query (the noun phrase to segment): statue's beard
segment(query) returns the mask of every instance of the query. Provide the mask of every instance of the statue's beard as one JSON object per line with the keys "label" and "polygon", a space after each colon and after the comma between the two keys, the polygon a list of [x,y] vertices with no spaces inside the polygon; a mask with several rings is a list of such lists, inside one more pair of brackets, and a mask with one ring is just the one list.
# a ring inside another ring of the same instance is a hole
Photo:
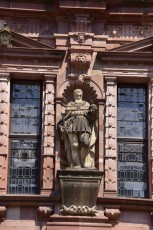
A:
{"label": "statue's beard", "polygon": [[82,102],[82,98],[78,99],[76,99],[75,102],[77,103]]}

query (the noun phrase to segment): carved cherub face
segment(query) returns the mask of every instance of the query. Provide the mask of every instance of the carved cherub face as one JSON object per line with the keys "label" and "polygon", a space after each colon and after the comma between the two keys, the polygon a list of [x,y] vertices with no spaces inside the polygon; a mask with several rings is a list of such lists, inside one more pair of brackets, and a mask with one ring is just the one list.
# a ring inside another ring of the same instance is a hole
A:
{"label": "carved cherub face", "polygon": [[11,37],[9,33],[5,31],[4,31],[0,33],[0,41],[1,45],[6,47],[9,46],[10,42],[10,39]]}

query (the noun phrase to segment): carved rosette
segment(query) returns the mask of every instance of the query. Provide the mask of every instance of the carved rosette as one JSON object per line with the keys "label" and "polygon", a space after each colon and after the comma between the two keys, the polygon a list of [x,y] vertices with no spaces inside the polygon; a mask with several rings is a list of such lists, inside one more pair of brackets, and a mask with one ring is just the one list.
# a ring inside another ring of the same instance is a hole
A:
{"label": "carved rosette", "polygon": [[108,193],[115,193],[116,195],[117,189],[117,120],[116,122],[117,116],[117,91],[116,78],[114,77],[105,77],[106,85],[106,108],[105,133],[105,141],[106,139],[105,146],[105,192]]}
{"label": "carved rosette", "polygon": [[53,213],[53,207],[40,206],[37,210],[39,218],[42,219],[46,219],[44,220],[49,219],[50,219],[50,217]]}
{"label": "carved rosette", "polygon": [[81,67],[82,66],[89,66],[91,62],[91,54],[89,53],[72,53],[70,54],[71,62],[73,65]]}
{"label": "carved rosette", "polygon": [[113,221],[117,222],[119,220],[120,214],[121,213],[119,209],[105,209],[104,214],[107,218],[108,216],[108,221]]}

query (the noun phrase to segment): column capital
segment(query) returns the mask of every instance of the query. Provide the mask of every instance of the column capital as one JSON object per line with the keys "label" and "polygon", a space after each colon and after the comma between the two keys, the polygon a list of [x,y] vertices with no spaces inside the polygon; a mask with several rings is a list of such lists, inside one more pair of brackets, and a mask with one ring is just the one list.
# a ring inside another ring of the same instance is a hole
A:
{"label": "column capital", "polygon": [[56,78],[56,74],[45,74],[44,77],[46,85],[48,83],[54,83]]}
{"label": "column capital", "polygon": [[106,84],[115,84],[117,77],[113,76],[105,76],[105,80]]}
{"label": "column capital", "polygon": [[9,81],[10,77],[10,73],[2,72],[0,72],[0,81],[7,82]]}

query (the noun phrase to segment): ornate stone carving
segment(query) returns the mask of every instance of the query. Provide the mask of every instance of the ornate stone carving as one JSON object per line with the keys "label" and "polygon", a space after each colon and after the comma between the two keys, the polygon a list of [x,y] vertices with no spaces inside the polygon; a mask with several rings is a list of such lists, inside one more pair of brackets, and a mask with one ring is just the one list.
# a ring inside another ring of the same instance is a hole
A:
{"label": "ornate stone carving", "polygon": [[119,209],[105,209],[104,214],[107,218],[108,216],[108,220],[111,221],[118,221],[119,217],[120,217],[120,213],[121,213]]}
{"label": "ornate stone carving", "polygon": [[74,65],[78,66],[82,66],[89,65],[91,61],[91,54],[89,53],[72,53],[70,54],[71,58],[71,63]]}
{"label": "ornate stone carving", "polygon": [[76,14],[75,17],[75,19],[73,19],[72,24],[72,31],[83,32],[92,32],[92,20],[90,19],[88,14]]}
{"label": "ornate stone carving", "polygon": [[12,47],[11,40],[11,34],[10,30],[5,22],[3,29],[0,31],[0,46],[5,47]]}
{"label": "ornate stone carving", "polygon": [[95,216],[97,212],[97,207],[95,206],[91,208],[87,206],[78,206],[72,205],[69,207],[64,206],[66,205],[62,205],[61,211],[60,209],[61,214],[66,215],[73,215],[88,216]]}
{"label": "ornate stone carving", "polygon": [[40,23],[40,33],[43,35],[49,35],[55,33],[56,27],[56,26],[55,22],[49,21],[48,21],[42,20],[44,21],[40,21],[39,25]]}
{"label": "ornate stone carving", "polygon": [[107,25],[106,30],[106,34],[110,36],[111,37],[118,37],[122,36],[122,26],[121,25],[115,26],[117,25]]}
{"label": "ornate stone carving", "polygon": [[53,213],[53,207],[40,206],[37,210],[39,217],[39,218],[44,219],[49,219],[50,217]]}
{"label": "ornate stone carving", "polygon": [[90,36],[85,33],[75,33],[73,36],[74,40],[78,42],[80,44],[86,43],[85,42],[85,40]]}
{"label": "ornate stone carving", "polygon": [[18,18],[11,20],[11,26],[12,30],[13,30],[18,33],[25,33],[29,32],[29,21],[26,19],[16,19]]}
{"label": "ornate stone carving", "polygon": [[3,221],[6,214],[6,210],[7,210],[5,206],[0,206],[0,221],[2,222]]}
{"label": "ornate stone carving", "polygon": [[133,35],[139,37],[150,37],[151,35],[151,25],[133,25],[132,28]]}

